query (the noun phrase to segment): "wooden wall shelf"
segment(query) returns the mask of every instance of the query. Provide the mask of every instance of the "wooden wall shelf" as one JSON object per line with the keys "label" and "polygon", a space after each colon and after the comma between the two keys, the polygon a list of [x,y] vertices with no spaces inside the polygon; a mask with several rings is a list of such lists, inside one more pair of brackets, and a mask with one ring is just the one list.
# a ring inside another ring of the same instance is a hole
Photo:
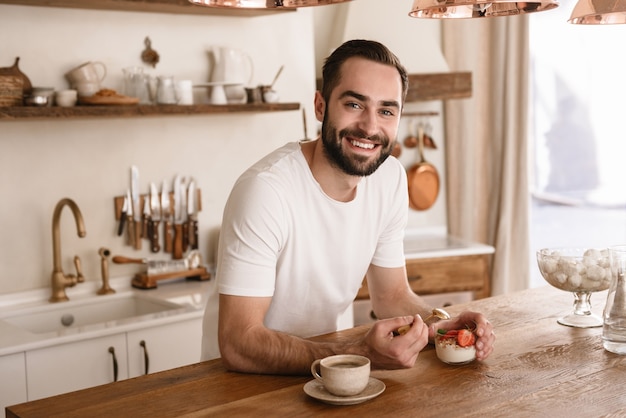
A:
{"label": "wooden wall shelf", "polygon": [[30,106],[0,107],[0,121],[31,119],[60,119],[83,118],[106,118],[145,117],[185,115],[185,116],[253,112],[268,112],[300,110],[300,103],[262,103],[258,104],[244,104],[214,105],[204,104],[184,106],[180,105],[142,105],[120,106],[89,106],[85,105],[72,107],[36,107]]}
{"label": "wooden wall shelf", "polygon": [[149,12],[183,14],[204,15],[239,17],[251,17],[295,11],[291,9],[239,9],[207,7],[192,4],[186,0],[0,0],[0,4],[6,4],[50,7],[73,8],[93,10],[107,10],[141,12]]}
{"label": "wooden wall shelf", "polygon": [[471,72],[454,72],[450,73],[413,74],[409,74],[409,89],[406,100],[408,102],[436,100],[441,100],[467,98],[472,97],[472,76]]}

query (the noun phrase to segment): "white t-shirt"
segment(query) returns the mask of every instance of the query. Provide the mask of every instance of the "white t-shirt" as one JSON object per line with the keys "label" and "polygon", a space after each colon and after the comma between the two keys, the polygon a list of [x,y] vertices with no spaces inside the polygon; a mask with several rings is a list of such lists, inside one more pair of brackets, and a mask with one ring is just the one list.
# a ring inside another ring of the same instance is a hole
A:
{"label": "white t-shirt", "polygon": [[298,143],[289,143],[265,157],[249,169],[237,180],[225,207],[219,242],[215,292],[209,297],[204,317],[202,360],[219,357],[217,338],[218,294],[258,297],[273,297],[264,323],[268,328],[303,337],[317,335],[337,330],[338,318],[350,308],[370,264],[391,268],[404,266],[403,238],[408,216],[408,198],[406,172],[397,159],[390,157],[371,175],[361,179],[354,199],[349,202],[339,202],[328,197],[314,178]]}

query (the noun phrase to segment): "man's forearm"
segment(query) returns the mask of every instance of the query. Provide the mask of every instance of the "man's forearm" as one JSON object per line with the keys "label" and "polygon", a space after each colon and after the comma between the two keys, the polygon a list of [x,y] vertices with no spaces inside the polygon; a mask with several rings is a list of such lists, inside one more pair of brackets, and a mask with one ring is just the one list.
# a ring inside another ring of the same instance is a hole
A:
{"label": "man's forearm", "polygon": [[249,373],[297,375],[305,375],[310,374],[310,366],[314,360],[337,354],[349,353],[365,355],[366,349],[361,342],[362,337],[358,337],[353,341],[345,342],[321,343],[264,328],[246,332],[242,339],[234,341],[227,337],[219,342],[223,360],[228,370]]}

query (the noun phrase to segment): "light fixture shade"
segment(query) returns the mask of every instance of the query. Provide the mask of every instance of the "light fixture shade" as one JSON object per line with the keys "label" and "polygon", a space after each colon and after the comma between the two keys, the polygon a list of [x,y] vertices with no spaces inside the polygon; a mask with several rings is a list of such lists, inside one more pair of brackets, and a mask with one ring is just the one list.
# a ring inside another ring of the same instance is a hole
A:
{"label": "light fixture shade", "polygon": [[414,0],[413,6],[408,16],[419,18],[472,18],[489,17],[508,16],[536,12],[549,10],[555,8],[559,5],[557,0],[536,0],[525,2],[521,2],[501,0],[488,1],[474,0]]}
{"label": "light fixture shade", "polygon": [[327,5],[346,2],[352,0],[189,0],[189,2],[198,5],[211,7],[251,9],[292,9],[300,7]]}
{"label": "light fixture shade", "polygon": [[574,24],[622,24],[626,23],[626,0],[579,0],[573,10],[570,19],[567,21]]}

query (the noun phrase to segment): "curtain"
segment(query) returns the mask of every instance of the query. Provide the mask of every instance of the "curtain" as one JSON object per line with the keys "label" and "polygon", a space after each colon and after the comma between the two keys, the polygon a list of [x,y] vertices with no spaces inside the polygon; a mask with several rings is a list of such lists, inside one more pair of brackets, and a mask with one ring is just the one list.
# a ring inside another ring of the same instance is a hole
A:
{"label": "curtain", "polygon": [[442,20],[442,40],[444,55],[452,71],[472,71],[472,97],[467,99],[449,100],[445,102],[445,125],[448,204],[448,230],[451,235],[491,245],[495,250],[490,267],[492,296],[529,288],[529,203],[527,155],[528,49],[528,26],[527,15],[480,19]]}

